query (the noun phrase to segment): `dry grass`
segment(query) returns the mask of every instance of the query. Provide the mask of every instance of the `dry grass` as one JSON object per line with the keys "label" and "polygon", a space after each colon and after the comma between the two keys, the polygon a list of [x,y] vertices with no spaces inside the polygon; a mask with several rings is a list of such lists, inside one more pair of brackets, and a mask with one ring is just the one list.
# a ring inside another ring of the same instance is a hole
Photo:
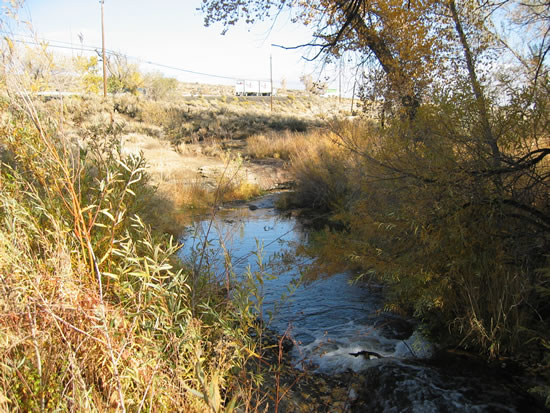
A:
{"label": "dry grass", "polygon": [[[132,96],[118,96],[113,98],[114,113],[109,111],[107,105],[93,99],[72,98],[67,100],[66,129],[82,145],[98,137],[113,124],[117,124],[121,152],[126,155],[142,153],[147,161],[147,170],[165,198],[170,200],[176,207],[196,207],[210,205],[215,201],[213,192],[225,168],[226,160],[246,151],[246,141],[234,139],[236,131],[244,137],[269,125],[278,129],[293,128],[305,128],[309,121],[279,114],[273,117],[267,112],[258,112],[259,107],[266,102],[251,102],[249,108],[246,101],[226,99],[227,101],[200,99],[175,103],[149,101]],[[247,163],[235,181],[220,200],[249,199],[274,186],[281,180],[287,180],[280,165],[270,164],[264,168]],[[175,127],[183,139],[174,141],[169,138]],[[79,109],[86,110],[89,115],[85,120],[78,113]],[[300,135],[288,132],[285,136]],[[98,129],[98,124],[105,125]]]}
{"label": "dry grass", "polygon": [[299,133],[287,131],[280,133],[259,134],[254,135],[247,139],[247,152],[250,157],[259,159],[264,158],[272,158],[288,160],[311,148],[326,144],[330,139],[330,133],[321,129],[317,129],[306,133]]}
{"label": "dry grass", "polygon": [[213,179],[208,179],[198,174],[192,179],[187,178],[183,179],[176,177],[172,179],[166,179],[159,184],[159,191],[171,200],[178,209],[204,209],[216,206],[222,203],[238,200],[248,200],[260,196],[263,191],[259,185],[249,182],[245,173],[238,164],[228,161],[223,169],[219,170]]}
{"label": "dry grass", "polygon": [[268,111],[254,108],[243,108],[239,105],[232,104],[214,105],[210,102],[201,103],[197,104],[186,103],[178,104],[165,104],[161,110],[155,105],[148,103],[143,109],[140,115],[142,122],[162,127],[166,138],[176,145],[183,143],[195,143],[215,139],[220,141],[245,139],[255,133],[263,131],[305,131],[318,124],[318,119],[301,115],[281,113],[272,113]]}
{"label": "dry grass", "polygon": [[[141,152],[146,157],[148,165],[147,170],[151,176],[151,180],[158,186],[159,193],[177,209],[184,208],[206,208],[212,206],[216,202],[225,202],[238,199],[247,200],[260,194],[262,189],[259,185],[249,182],[241,160],[223,150],[218,142],[213,141],[209,144],[180,144],[176,151],[168,142],[159,140],[149,136],[133,133],[125,136],[123,143],[123,154],[137,154]],[[215,193],[221,182],[224,189],[222,196]],[[232,182],[226,182],[221,178],[230,174]]]}
{"label": "dry grass", "polygon": [[4,219],[0,224],[0,296],[2,343],[0,354],[0,406],[7,411],[187,411],[191,412],[218,411],[231,403],[230,397],[243,398],[249,386],[246,377],[236,377],[255,350],[255,343],[243,332],[249,329],[241,323],[255,320],[255,315],[236,309],[240,303],[228,303],[217,282],[205,282],[204,273],[195,274],[173,258],[180,245],[155,231],[139,217],[145,213],[155,228],[159,226],[150,207],[157,205],[141,157],[124,156],[117,149],[119,139],[115,129],[99,127],[81,151],[60,133],[48,130],[41,121],[48,114],[37,116],[31,103],[27,102],[26,112],[15,110],[4,102],[0,136],[2,147],[0,213]]}

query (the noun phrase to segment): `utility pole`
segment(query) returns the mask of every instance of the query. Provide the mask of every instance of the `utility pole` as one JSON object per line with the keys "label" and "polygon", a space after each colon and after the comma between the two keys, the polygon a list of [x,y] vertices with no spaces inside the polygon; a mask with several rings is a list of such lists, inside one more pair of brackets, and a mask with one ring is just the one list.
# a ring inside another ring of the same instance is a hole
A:
{"label": "utility pole", "polygon": [[342,60],[340,60],[339,77],[339,103],[341,103],[342,99],[342,64]]}
{"label": "utility pole", "polygon": [[270,107],[272,113],[273,111],[273,79],[272,60],[272,56],[270,53],[270,85],[271,89],[270,98]]}
{"label": "utility pole", "polygon": [[355,80],[354,82],[352,96],[351,106],[350,111],[352,116],[354,116],[354,101],[356,85],[357,81]]}
{"label": "utility pole", "polygon": [[357,66],[354,78],[354,82],[352,96],[351,107],[350,112],[351,110],[351,115],[354,116],[354,104],[355,92],[357,83],[357,79],[359,68],[361,66]]}
{"label": "utility pole", "polygon": [[100,0],[101,8],[101,19],[102,41],[102,49],[103,71],[103,85],[104,97],[107,97],[107,89],[106,68],[106,63],[105,44],[104,23],[104,0]]}

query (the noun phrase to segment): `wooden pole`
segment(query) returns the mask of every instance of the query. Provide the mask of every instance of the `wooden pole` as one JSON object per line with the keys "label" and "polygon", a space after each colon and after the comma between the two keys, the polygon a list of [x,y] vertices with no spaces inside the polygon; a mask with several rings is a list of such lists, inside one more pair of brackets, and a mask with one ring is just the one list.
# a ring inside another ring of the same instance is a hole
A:
{"label": "wooden pole", "polygon": [[350,109],[352,117],[354,114],[354,101],[356,85],[357,81],[355,80],[354,82],[352,96],[351,107]]}
{"label": "wooden pole", "polygon": [[352,96],[351,109],[350,109],[352,117],[354,114],[354,104],[355,92],[357,83],[357,79],[359,68],[361,66],[357,66],[354,79],[354,82]]}
{"label": "wooden pole", "polygon": [[107,89],[106,68],[106,61],[105,44],[104,23],[104,0],[100,0],[101,8],[101,19],[102,41],[102,49],[103,71],[103,87],[104,97],[108,96],[107,95]]}
{"label": "wooden pole", "polygon": [[272,60],[272,55],[270,55],[270,85],[271,89],[270,98],[270,104],[271,112],[273,112],[273,79]]}
{"label": "wooden pole", "polygon": [[342,64],[342,60],[340,60],[339,77],[339,103],[341,103],[342,99]]}

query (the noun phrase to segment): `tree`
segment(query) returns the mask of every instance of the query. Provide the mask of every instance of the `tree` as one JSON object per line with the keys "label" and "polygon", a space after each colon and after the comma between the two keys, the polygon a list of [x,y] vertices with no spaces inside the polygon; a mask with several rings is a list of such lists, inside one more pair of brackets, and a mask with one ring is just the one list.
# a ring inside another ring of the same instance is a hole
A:
{"label": "tree", "polygon": [[137,65],[129,63],[126,57],[120,54],[112,54],[107,60],[107,67],[109,75],[107,81],[109,93],[113,93],[128,92],[134,94],[138,94],[138,89],[143,86],[143,79],[141,74]]}
{"label": "tree", "polygon": [[27,79],[28,84],[26,85],[30,91],[36,92],[49,90],[52,86],[56,64],[54,61],[54,56],[52,52],[48,50],[48,43],[41,43],[38,47],[34,48],[29,47],[25,47],[24,54],[22,61],[22,69]]}
{"label": "tree", "polygon": [[[369,3],[365,0],[261,1],[203,0],[206,24],[223,21],[226,28],[242,18],[249,22],[289,9],[294,19],[314,28],[314,41],[306,45],[317,51],[314,57],[334,58],[353,52],[378,76],[372,92],[385,100],[384,110],[396,106],[401,113],[389,114],[384,126],[371,123],[361,128],[337,125],[338,143],[350,153],[345,168],[349,181],[337,183],[349,193],[338,192],[339,199],[325,199],[324,208],[335,208],[346,234],[330,233],[330,253],[363,270],[363,274],[381,277],[392,287],[390,296],[396,308],[407,310],[456,335],[458,343],[471,345],[493,356],[518,349],[532,338],[528,329],[547,332],[550,309],[547,303],[550,241],[550,171],[548,162],[550,121],[548,55],[550,51],[550,14],[547,0],[484,2],[469,0],[383,0]],[[511,30],[520,30],[525,45],[513,46],[513,35],[506,40],[493,22],[494,15]]]}
{"label": "tree", "polygon": [[144,76],[144,85],[146,93],[150,97],[155,100],[159,100],[164,99],[168,97],[175,92],[175,90],[177,87],[178,83],[177,79],[164,77],[161,73],[150,73]]}
{"label": "tree", "polygon": [[85,92],[98,94],[100,90],[102,83],[102,77],[99,73],[98,62],[98,58],[95,56],[88,58],[81,56],[79,56],[74,59],[74,63],[77,69],[80,73],[80,77],[82,86]]}
{"label": "tree", "polygon": [[[374,2],[363,0],[323,0],[291,2],[283,0],[250,0],[236,3],[229,0],[203,0],[202,10],[205,14],[205,24],[222,21],[226,29],[240,19],[250,23],[288,9],[293,13],[293,19],[314,28],[314,42],[299,46],[317,48],[316,58],[324,53],[326,58],[338,57],[347,52],[357,53],[365,61],[374,58],[376,67],[384,73],[378,92],[387,102],[381,106],[384,111],[395,101],[405,109],[406,117],[411,121],[415,118],[423,96],[435,90],[443,90],[448,94],[465,93],[476,103],[470,108],[475,115],[477,144],[487,155],[495,172],[501,167],[502,157],[497,137],[493,130],[488,92],[489,84],[483,85],[481,78],[492,76],[491,72],[480,73],[480,67],[488,67],[497,60],[491,54],[498,43],[496,33],[491,23],[491,16],[505,3],[514,9],[516,23],[533,26],[540,44],[533,46],[538,52],[536,59],[538,74],[549,50],[550,29],[545,24],[550,20],[545,0],[534,0],[530,3],[515,3],[510,0],[500,3],[487,2],[480,6],[472,0],[465,0],[458,3],[454,0],[385,0]],[[418,141],[424,138],[409,131],[409,138]],[[312,87],[311,79],[303,78],[307,89]],[[494,173],[493,180],[498,184],[499,174]]]}
{"label": "tree", "polygon": [[310,93],[316,95],[321,95],[325,93],[328,87],[327,82],[317,81],[313,81],[312,75],[302,75],[299,80],[304,84],[305,90]]}
{"label": "tree", "polygon": [[316,50],[314,58],[324,55],[326,59],[337,58],[348,52],[359,53],[361,63],[372,61],[386,74],[387,86],[383,92],[384,99],[394,101],[408,110],[410,116],[413,116],[425,90],[433,76],[433,72],[436,67],[435,50],[442,48],[439,31],[429,18],[439,12],[441,7],[437,1],[410,1],[388,0],[377,2],[368,2],[364,0],[321,0],[292,2],[284,1],[251,0],[244,2],[234,2],[230,0],[203,0],[202,10],[205,14],[205,24],[209,25],[215,22],[223,22],[225,31],[241,19],[249,23],[267,18],[273,14],[277,15],[284,9],[290,9],[293,14],[293,19],[313,28],[313,42],[296,47],[309,47]]}

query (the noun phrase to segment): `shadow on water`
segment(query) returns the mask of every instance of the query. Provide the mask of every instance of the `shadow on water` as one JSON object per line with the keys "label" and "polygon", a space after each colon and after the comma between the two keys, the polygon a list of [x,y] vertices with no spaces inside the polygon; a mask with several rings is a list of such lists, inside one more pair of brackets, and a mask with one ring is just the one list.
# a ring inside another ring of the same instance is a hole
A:
{"label": "shadow on water", "polygon": [[[288,329],[298,345],[292,350],[295,362],[304,361],[309,366],[315,366],[316,371],[327,373],[337,373],[351,369],[359,372],[366,364],[364,360],[348,353],[368,349],[387,356],[395,356],[403,352],[401,340],[382,335],[389,329],[380,329],[378,324],[386,316],[378,314],[382,305],[381,292],[350,283],[351,275],[344,273],[306,284],[300,284],[301,271],[310,263],[310,258],[296,257],[293,252],[296,246],[307,241],[307,232],[297,220],[291,217],[283,217],[274,210],[272,203],[264,199],[259,204],[259,208],[252,210],[246,206],[218,212],[211,227],[208,242],[207,264],[222,280],[224,272],[224,248],[231,257],[234,274],[244,274],[249,267],[253,271],[258,271],[257,254],[259,249],[265,263],[264,270],[268,275],[264,277],[263,294],[263,316],[270,328],[282,334]],[[198,253],[204,243],[204,237],[210,226],[209,221],[199,221],[184,241],[184,247],[181,252],[183,259],[194,261],[192,255]]]}
{"label": "shadow on water", "polygon": [[[292,362],[296,368],[334,376],[359,373],[365,390],[359,390],[352,403],[348,400],[351,411],[401,411],[435,412],[446,411],[537,411],[529,397],[519,391],[512,382],[504,380],[505,371],[495,371],[453,355],[442,357],[440,352],[434,357],[435,348],[407,320],[383,311],[383,290],[350,283],[351,275],[344,273],[305,284],[299,283],[301,272],[310,262],[309,258],[294,256],[295,247],[308,241],[308,230],[295,218],[281,216],[274,208],[275,193],[249,205],[218,211],[211,226],[209,220],[199,221],[183,237],[184,246],[180,253],[182,259],[191,262],[203,245],[207,245],[206,264],[222,283],[224,275],[224,250],[229,254],[234,274],[245,274],[248,268],[253,272],[258,270],[258,254],[262,257],[264,275],[263,292],[263,318],[270,328],[282,334],[289,330],[296,345],[292,349]],[[356,355],[366,351],[380,355],[382,359],[371,359]],[[205,235],[210,227],[208,242],[204,243]]]}

